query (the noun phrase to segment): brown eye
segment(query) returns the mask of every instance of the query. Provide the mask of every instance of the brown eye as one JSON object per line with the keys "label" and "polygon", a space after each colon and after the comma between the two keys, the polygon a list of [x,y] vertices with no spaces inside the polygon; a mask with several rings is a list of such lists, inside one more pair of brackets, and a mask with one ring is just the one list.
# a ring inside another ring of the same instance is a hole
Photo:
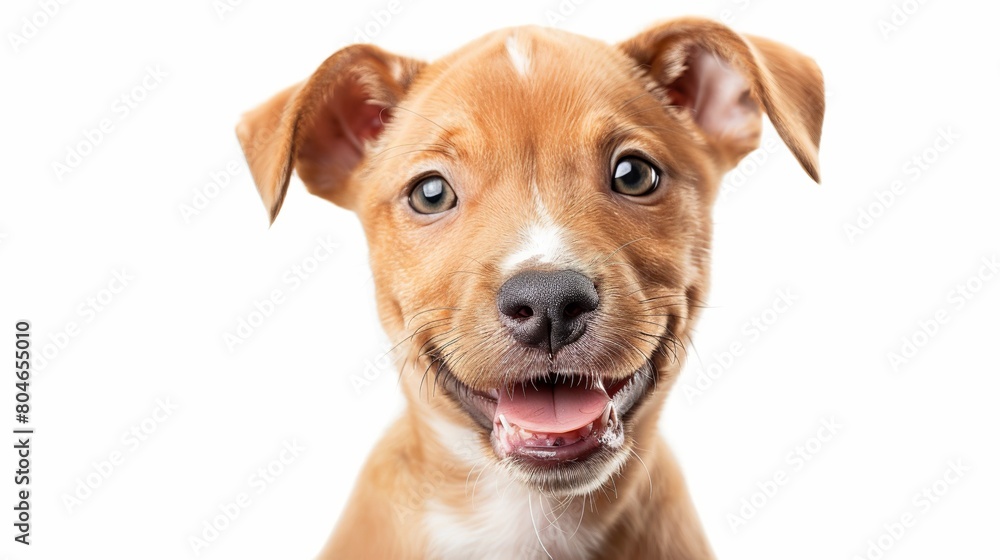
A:
{"label": "brown eye", "polygon": [[410,206],[417,212],[423,214],[435,214],[443,212],[455,207],[457,198],[451,186],[441,176],[432,176],[420,180],[410,192],[409,199]]}
{"label": "brown eye", "polygon": [[653,166],[644,160],[637,157],[629,156],[621,159],[616,163],[613,176],[612,189],[617,192],[630,196],[644,196],[650,194],[656,189],[659,182],[659,175]]}

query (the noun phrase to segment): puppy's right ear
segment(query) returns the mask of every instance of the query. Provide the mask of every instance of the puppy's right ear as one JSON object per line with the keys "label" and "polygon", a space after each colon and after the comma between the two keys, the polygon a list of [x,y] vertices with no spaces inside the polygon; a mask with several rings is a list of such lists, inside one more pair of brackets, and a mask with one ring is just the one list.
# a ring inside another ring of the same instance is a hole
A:
{"label": "puppy's right ear", "polygon": [[424,63],[391,54],[371,45],[353,45],[339,51],[330,57],[304,82],[286,89],[259,107],[244,114],[236,129],[237,135],[259,193],[273,223],[282,205],[293,167],[311,193],[347,208],[352,208],[355,195],[344,187],[347,180],[392,116],[392,110],[405,94]]}

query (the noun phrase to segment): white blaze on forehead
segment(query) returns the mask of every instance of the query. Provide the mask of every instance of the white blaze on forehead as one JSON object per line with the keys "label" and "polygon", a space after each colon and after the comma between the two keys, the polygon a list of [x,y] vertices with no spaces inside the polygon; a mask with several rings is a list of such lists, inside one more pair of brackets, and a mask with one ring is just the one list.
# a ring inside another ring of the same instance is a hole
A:
{"label": "white blaze on forehead", "polygon": [[529,53],[520,45],[516,34],[513,34],[507,38],[505,43],[507,52],[513,67],[518,74],[526,77],[530,69],[530,62]]}
{"label": "white blaze on forehead", "polygon": [[515,251],[505,259],[502,265],[503,269],[508,272],[516,270],[523,263],[529,261],[536,261],[540,263],[554,263],[567,260],[568,255],[565,245],[565,231],[556,224],[542,200],[538,184],[532,181],[531,186],[534,209],[538,219],[534,222],[521,227],[518,236],[520,245]]}
{"label": "white blaze on forehead", "polygon": [[393,57],[390,63],[390,73],[394,80],[398,82],[402,81],[403,73],[403,66],[401,61],[397,58]]}
{"label": "white blaze on forehead", "polygon": [[540,191],[537,183],[533,181],[531,185],[532,189],[532,197],[535,208],[543,222],[551,223],[552,219],[541,197]]}
{"label": "white blaze on forehead", "polygon": [[564,230],[553,224],[532,224],[521,231],[521,246],[503,261],[503,268],[508,271],[516,269],[520,264],[530,260],[536,260],[541,263],[554,263],[564,259],[566,251],[564,241]]}

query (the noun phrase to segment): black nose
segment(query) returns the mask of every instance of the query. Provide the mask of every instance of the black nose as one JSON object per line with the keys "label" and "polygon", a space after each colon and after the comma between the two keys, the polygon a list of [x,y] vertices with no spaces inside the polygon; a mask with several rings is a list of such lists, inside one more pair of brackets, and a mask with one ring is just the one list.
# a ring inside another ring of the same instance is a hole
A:
{"label": "black nose", "polygon": [[598,305],[598,294],[594,283],[584,275],[570,270],[551,272],[529,270],[517,274],[509,279],[501,286],[497,298],[501,321],[509,328],[515,340],[527,346],[543,348],[554,354],[559,349],[577,340],[583,333],[591,315]]}

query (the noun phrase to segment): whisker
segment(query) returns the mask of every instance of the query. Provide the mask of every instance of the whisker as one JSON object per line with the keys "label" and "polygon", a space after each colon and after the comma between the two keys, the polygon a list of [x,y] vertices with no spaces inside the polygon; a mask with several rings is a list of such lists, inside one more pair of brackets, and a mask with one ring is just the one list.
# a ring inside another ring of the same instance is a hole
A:
{"label": "whisker", "polygon": [[652,501],[653,489],[653,483],[650,472],[644,462],[639,455],[635,450],[630,448],[629,450],[632,455],[635,456],[645,471],[649,482],[649,491],[648,498]]}
{"label": "whisker", "polygon": [[621,245],[611,253],[602,261],[597,264],[602,264],[608,260],[624,248],[632,244],[642,240],[647,240],[652,238],[645,236],[643,237],[637,238],[627,242]]}
{"label": "whisker", "polygon": [[[542,549],[550,560],[554,557],[549,553],[544,544],[540,535],[538,527],[533,513],[532,504],[532,494],[529,490],[528,497],[529,517],[530,517],[538,542]],[[539,502],[541,507],[541,495],[539,495]]]}
{"label": "whisker", "polygon": [[409,324],[417,317],[425,313],[436,311],[445,310],[459,311],[461,308],[453,307],[437,307],[435,308],[427,309],[414,314],[405,324],[404,328],[409,328]]}
{"label": "whisker", "polygon": [[405,152],[395,154],[391,156],[381,158],[383,161],[397,157],[406,156],[404,155],[419,153],[437,153],[447,155],[451,153],[444,149],[439,148],[437,149],[427,149],[413,150]]}
{"label": "whisker", "polygon": [[[418,113],[408,108],[397,105],[391,105],[384,108],[380,112],[380,119],[381,117],[381,113],[390,108],[403,110],[423,119],[437,127],[447,134],[450,132],[447,129],[430,119],[425,116]],[[451,142],[445,139],[453,148],[455,146]]]}

